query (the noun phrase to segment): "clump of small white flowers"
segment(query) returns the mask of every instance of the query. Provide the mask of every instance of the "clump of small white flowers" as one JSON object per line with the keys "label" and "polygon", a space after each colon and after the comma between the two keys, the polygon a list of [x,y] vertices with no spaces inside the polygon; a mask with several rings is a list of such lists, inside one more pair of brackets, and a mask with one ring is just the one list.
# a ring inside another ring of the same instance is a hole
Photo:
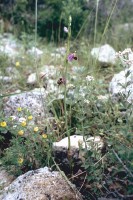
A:
{"label": "clump of small white flowers", "polygon": [[103,100],[104,101],[108,100],[109,96],[107,95],[100,95],[96,98],[98,98],[98,100]]}
{"label": "clump of small white flowers", "polygon": [[89,104],[90,104],[90,101],[86,99],[85,98],[84,103]]}
{"label": "clump of small white flowers", "polygon": [[80,86],[79,92],[80,96],[85,97],[86,93],[87,86]]}
{"label": "clump of small white flowers", "polygon": [[19,121],[21,123],[26,121],[26,118],[23,117],[19,118],[18,122]]}
{"label": "clump of small white flowers", "polygon": [[88,75],[87,77],[86,75],[86,81],[89,82],[94,80],[94,77]]}
{"label": "clump of small white flowers", "polygon": [[67,89],[72,89],[76,87],[74,85],[70,83],[71,84],[67,84]]}
{"label": "clump of small white flowers", "polygon": [[133,64],[133,53],[131,49],[132,48],[128,48],[123,51],[122,52],[120,51],[116,53],[116,58],[119,58],[123,65],[127,67],[130,67],[131,64]]}
{"label": "clump of small white flowers", "polygon": [[13,121],[17,119],[17,117],[15,116],[10,116],[11,120]]}

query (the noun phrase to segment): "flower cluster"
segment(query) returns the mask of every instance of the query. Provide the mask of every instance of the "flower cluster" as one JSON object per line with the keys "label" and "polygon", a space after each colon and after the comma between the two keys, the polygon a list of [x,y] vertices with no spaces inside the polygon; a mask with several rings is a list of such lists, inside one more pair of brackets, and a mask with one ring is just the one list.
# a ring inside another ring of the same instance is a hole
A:
{"label": "flower cluster", "polygon": [[122,64],[126,66],[126,67],[130,67],[133,63],[133,53],[131,49],[129,48],[128,48],[123,51],[122,52],[120,51],[116,53],[116,58],[119,58],[121,60]]}

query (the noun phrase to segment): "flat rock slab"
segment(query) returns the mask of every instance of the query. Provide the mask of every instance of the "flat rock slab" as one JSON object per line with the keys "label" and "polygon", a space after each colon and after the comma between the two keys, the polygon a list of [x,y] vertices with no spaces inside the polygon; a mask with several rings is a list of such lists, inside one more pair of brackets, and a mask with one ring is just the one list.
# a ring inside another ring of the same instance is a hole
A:
{"label": "flat rock slab", "polygon": [[1,200],[28,200],[32,199],[43,200],[49,200],[47,199],[54,200],[82,200],[82,196],[79,194],[74,185],[71,187],[65,179],[59,172],[55,171],[52,172],[46,167],[37,170],[31,171],[28,172],[20,176],[15,180],[6,188],[4,189]]}

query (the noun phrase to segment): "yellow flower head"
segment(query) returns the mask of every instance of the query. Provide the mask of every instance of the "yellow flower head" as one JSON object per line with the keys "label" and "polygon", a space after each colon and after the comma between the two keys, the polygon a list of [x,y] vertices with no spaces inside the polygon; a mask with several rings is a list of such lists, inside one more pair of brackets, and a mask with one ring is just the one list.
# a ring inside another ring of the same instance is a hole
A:
{"label": "yellow flower head", "polygon": [[20,66],[20,62],[17,61],[15,64],[16,67],[19,67]]}
{"label": "yellow flower head", "polygon": [[19,132],[18,130],[18,135],[21,136],[25,133],[23,132],[25,131],[21,130]]}
{"label": "yellow flower head", "polygon": [[38,127],[34,127],[34,132],[38,132],[39,128]]}
{"label": "yellow flower head", "polygon": [[21,106],[20,108],[19,106],[17,109],[18,112],[21,112],[22,110]]}
{"label": "yellow flower head", "polygon": [[42,134],[42,136],[45,140],[47,138],[47,134],[43,133],[45,134]]}
{"label": "yellow flower head", "polygon": [[7,125],[8,124],[4,121],[2,122],[0,122],[0,126],[2,127],[6,127]]}
{"label": "yellow flower head", "polygon": [[24,160],[21,156],[19,159],[18,157],[18,164],[22,164]]}
{"label": "yellow flower head", "polygon": [[33,118],[33,116],[31,114],[29,117],[28,115],[28,120],[32,120]]}
{"label": "yellow flower head", "polygon": [[22,121],[21,123],[21,127],[22,125],[23,127],[27,125],[26,122],[27,121]]}

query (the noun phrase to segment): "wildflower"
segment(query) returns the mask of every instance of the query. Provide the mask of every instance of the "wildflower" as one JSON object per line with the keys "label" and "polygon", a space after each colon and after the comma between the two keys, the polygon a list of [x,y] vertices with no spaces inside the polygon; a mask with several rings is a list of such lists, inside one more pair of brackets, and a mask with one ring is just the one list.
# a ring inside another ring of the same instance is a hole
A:
{"label": "wildflower", "polygon": [[42,136],[45,140],[47,138],[47,134],[43,133],[45,134],[42,134]]}
{"label": "wildflower", "polygon": [[67,59],[68,61],[77,60],[77,58],[76,53],[72,53],[68,55]]}
{"label": "wildflower", "polygon": [[28,120],[32,120],[33,118],[33,116],[31,114],[29,117],[28,115]]}
{"label": "wildflower", "polygon": [[15,63],[16,67],[19,67],[20,65],[20,63],[18,61]]}
{"label": "wildflower", "polygon": [[94,78],[93,77],[88,75],[86,78],[87,81],[89,82],[94,80]]}
{"label": "wildflower", "polygon": [[18,121],[20,122],[20,123],[27,120],[25,119],[27,118],[22,117],[21,118],[20,117]]}
{"label": "wildflower", "polygon": [[21,122],[21,126],[24,126],[22,127],[26,126],[26,121],[22,121],[24,122]]}
{"label": "wildflower", "polygon": [[23,132],[25,131],[21,130],[19,132],[18,130],[18,135],[21,136],[25,133]]}
{"label": "wildflower", "polygon": [[38,127],[34,127],[34,132],[38,132],[39,128]]}
{"label": "wildflower", "polygon": [[72,84],[67,84],[67,89],[72,89],[76,87]]}
{"label": "wildflower", "polygon": [[102,101],[106,100],[104,101],[108,100],[109,96],[107,95],[100,95],[96,98],[98,98],[98,100],[104,100]]}
{"label": "wildflower", "polygon": [[16,120],[17,117],[15,116],[10,116],[10,117],[12,121]]}
{"label": "wildflower", "polygon": [[68,28],[66,27],[64,27],[64,32],[68,33]]}
{"label": "wildflower", "polygon": [[22,110],[21,106],[20,108],[19,106],[17,109],[18,112],[21,112]]}
{"label": "wildflower", "polygon": [[18,164],[22,164],[24,160],[21,156],[19,159],[18,157]]}
{"label": "wildflower", "polygon": [[7,125],[8,124],[4,121],[2,122],[0,122],[0,126],[2,127],[6,127]]}
{"label": "wildflower", "polygon": [[84,103],[89,104],[90,104],[90,101],[86,99],[85,98]]}

